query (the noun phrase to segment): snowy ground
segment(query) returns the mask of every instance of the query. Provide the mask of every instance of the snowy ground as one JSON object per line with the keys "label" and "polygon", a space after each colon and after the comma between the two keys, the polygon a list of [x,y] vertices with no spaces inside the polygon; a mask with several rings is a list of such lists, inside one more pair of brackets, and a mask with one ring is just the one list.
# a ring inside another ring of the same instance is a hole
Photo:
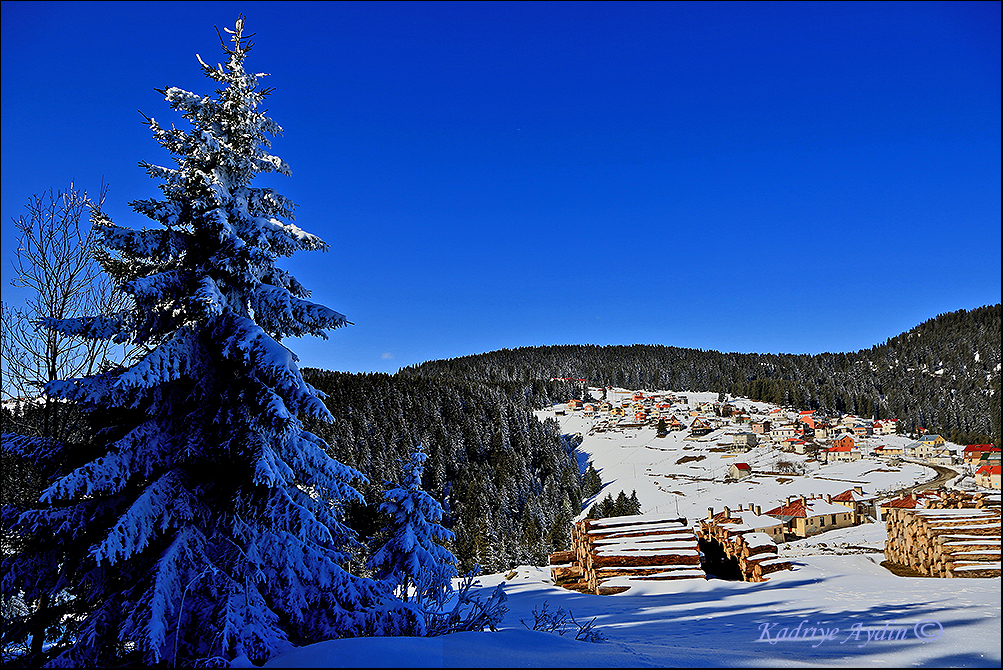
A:
{"label": "snowy ground", "polygon": [[[506,585],[510,609],[498,632],[466,633],[435,638],[356,638],[319,643],[276,657],[265,667],[578,667],[755,666],[759,667],[826,666],[1000,666],[1000,579],[941,579],[896,577],[878,565],[883,557],[874,555],[814,556],[795,559],[795,571],[775,573],[766,583],[689,580],[670,582],[636,582],[629,592],[612,596],[583,595],[551,585],[546,568],[521,567]],[[533,623],[532,611],[546,601],[552,611],[560,607],[571,611],[580,623],[594,617],[607,642],[594,644],[525,629],[519,619]],[[495,586],[504,576],[494,575],[481,579],[485,589]],[[794,640],[779,639],[800,625]]]}
{"label": "snowy ground", "polygon": [[[781,546],[780,555],[793,558],[795,570],[771,574],[768,582],[758,584],[717,580],[687,580],[672,582],[629,582],[631,590],[614,596],[585,595],[553,586],[547,568],[520,566],[505,586],[510,609],[497,633],[469,633],[433,638],[378,638],[336,640],[302,648],[273,659],[266,667],[498,667],[791,666],[1000,666],[1001,579],[945,579],[897,577],[880,566],[885,535],[883,524],[867,524],[833,531]],[[597,420],[577,412],[558,417],[564,433],[582,433],[581,463],[591,459],[606,485],[598,497],[636,490],[644,513],[678,513],[692,520],[707,514],[707,508],[756,503],[765,510],[794,494],[836,494],[857,485],[870,494],[933,479],[935,471],[915,463],[894,467],[875,459],[822,467],[794,454],[779,455],[767,446],[736,457],[720,447],[739,427],[722,428],[696,442],[684,439],[686,431],[658,439],[653,428],[590,432]],[[569,609],[580,623],[594,618],[608,642],[595,644],[526,629],[519,619],[533,623],[532,610],[547,602],[550,610]],[[756,475],[738,482],[723,481],[729,464],[737,460],[752,464],[754,470],[771,470],[777,459],[806,463],[805,476]],[[907,444],[909,438],[883,435],[864,442],[865,452],[880,444]],[[483,576],[483,589],[494,587],[506,575]],[[716,393],[685,394],[694,401],[716,400]],[[740,406],[768,409],[766,404],[742,400]],[[540,411],[541,418],[554,415],[553,409]],[[626,394],[610,393],[611,402]]]}

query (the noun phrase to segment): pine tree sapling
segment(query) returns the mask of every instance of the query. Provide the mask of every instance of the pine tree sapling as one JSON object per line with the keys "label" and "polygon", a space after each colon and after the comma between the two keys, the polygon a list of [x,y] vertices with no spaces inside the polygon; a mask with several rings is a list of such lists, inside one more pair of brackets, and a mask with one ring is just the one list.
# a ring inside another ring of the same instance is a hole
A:
{"label": "pine tree sapling", "polygon": [[421,480],[427,455],[420,446],[402,466],[400,486],[386,491],[380,510],[391,518],[387,531],[390,538],[371,558],[369,564],[375,576],[389,584],[402,601],[415,603],[421,612],[440,612],[453,591],[452,578],[456,576],[455,556],[439,543],[453,539],[453,533],[440,525],[443,513],[440,503],[423,490]]}
{"label": "pine tree sapling", "polygon": [[127,662],[192,664],[200,659],[264,661],[291,646],[347,635],[394,632],[398,619],[389,591],[381,582],[353,576],[341,567],[355,534],[338,520],[340,505],[361,498],[351,483],[362,474],[328,457],[324,441],[304,429],[301,418],[332,419],[319,392],[303,380],[295,354],[280,343],[286,336],[318,335],[348,323],[343,315],[308,300],[309,291],[274,262],[299,250],[325,250],[327,244],[293,224],[294,203],[272,189],[250,186],[258,172],[290,173],[287,163],[266,151],[281,128],[259,109],[270,90],[257,87],[262,74],[246,73],[243,62],[251,48],[240,17],[224,42],[227,63],[213,67],[199,59],[204,74],[220,85],[212,97],[173,88],[158,91],[192,127],[186,131],[146,119],[155,138],[174,158],[176,168],[141,164],[159,184],[164,198],[131,202],[133,209],[161,225],[139,231],[118,226],[100,212],[95,217],[106,253],[102,261],[135,306],[112,314],[40,322],[53,333],[144,346],[149,353],[131,367],[48,383],[46,393],[79,406],[97,426],[96,438],[86,445],[41,445],[33,452],[44,470],[57,475],[42,497],[43,508],[21,514],[11,531],[38,541],[33,550],[2,558],[3,593],[23,591],[27,601],[38,602],[70,594],[76,610],[75,630],[31,662],[65,665],[115,665]]}

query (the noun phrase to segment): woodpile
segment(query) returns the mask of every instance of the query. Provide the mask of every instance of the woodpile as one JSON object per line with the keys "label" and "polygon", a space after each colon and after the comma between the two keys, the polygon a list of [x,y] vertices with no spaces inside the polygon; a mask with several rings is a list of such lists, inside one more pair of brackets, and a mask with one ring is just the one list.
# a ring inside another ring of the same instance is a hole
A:
{"label": "woodpile", "polygon": [[724,512],[701,519],[697,534],[701,540],[716,545],[725,556],[736,561],[743,580],[753,582],[768,581],[766,575],[782,570],[792,570],[791,561],[779,558],[777,546],[769,535],[759,532],[744,524],[740,516],[741,508],[733,518],[727,507]]}
{"label": "woodpile", "polygon": [[968,508],[890,509],[886,518],[887,538],[885,546],[885,558],[890,562],[907,566],[922,574],[935,577],[999,577],[1001,573],[1001,511],[998,507],[989,509]]}
{"label": "woodpile", "polygon": [[586,519],[574,524],[572,530],[572,550],[550,554],[551,574],[555,584],[572,590],[603,595],[625,591],[627,586],[603,586],[604,582],[619,577],[641,580],[665,580],[706,578],[700,564],[699,548],[693,529],[686,524],[686,520],[662,515],[635,515],[600,519]]}
{"label": "woodpile", "polygon": [[983,492],[972,493],[958,490],[941,489],[936,492],[937,497],[926,501],[925,507],[929,509],[984,509],[1000,507],[1000,494],[987,494]]}

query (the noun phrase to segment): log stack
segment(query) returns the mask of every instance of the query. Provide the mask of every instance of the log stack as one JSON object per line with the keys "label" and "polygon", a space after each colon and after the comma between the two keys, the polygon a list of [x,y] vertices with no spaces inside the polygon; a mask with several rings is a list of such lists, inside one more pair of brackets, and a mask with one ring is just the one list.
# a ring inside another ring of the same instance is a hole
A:
{"label": "log stack", "polygon": [[603,586],[604,582],[617,577],[645,580],[705,579],[705,574],[700,566],[699,548],[693,529],[686,524],[686,520],[662,515],[634,515],[594,520],[586,519],[574,524],[572,530],[572,549],[567,552],[556,552],[550,556],[551,572],[555,584],[574,590],[602,595],[626,591],[628,586]]}
{"label": "log stack", "polygon": [[972,508],[947,508],[943,509],[890,509],[886,519],[887,537],[884,556],[888,561],[909,567],[923,575],[951,578],[962,577],[999,577],[1001,573],[1001,517],[999,508],[982,509]]}
{"label": "log stack", "polygon": [[697,532],[698,537],[706,542],[717,543],[728,558],[736,559],[744,581],[757,582],[768,581],[766,575],[782,570],[791,570],[792,566],[789,560],[779,558],[777,545],[766,533],[756,532],[742,521],[741,506],[734,514],[727,508],[722,512],[715,515],[712,510],[708,517],[700,521]]}
{"label": "log stack", "polygon": [[938,497],[926,501],[926,508],[931,509],[985,509],[994,507],[999,508],[999,495],[987,494],[983,492],[972,493],[964,491],[948,489],[941,489],[936,492]]}
{"label": "log stack", "polygon": [[555,584],[571,590],[585,592],[588,588],[587,583],[583,578],[583,570],[576,558],[574,551],[561,551],[550,554],[549,559],[552,578]]}
{"label": "log stack", "polygon": [[733,545],[744,580],[751,582],[759,582],[768,581],[765,575],[782,570],[792,570],[790,560],[780,558],[778,554],[778,547],[772,539],[764,533],[749,532],[736,535]]}

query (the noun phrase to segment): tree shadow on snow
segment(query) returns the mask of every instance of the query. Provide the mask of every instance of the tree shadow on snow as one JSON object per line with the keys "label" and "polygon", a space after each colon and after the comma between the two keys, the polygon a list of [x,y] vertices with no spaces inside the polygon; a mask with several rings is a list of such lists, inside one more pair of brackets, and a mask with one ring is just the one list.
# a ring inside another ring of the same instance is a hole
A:
{"label": "tree shadow on snow", "polygon": [[914,664],[941,666],[998,666],[999,656],[997,645],[984,638],[986,657],[977,652],[934,655],[933,645],[942,644],[956,650],[959,638],[986,637],[964,632],[964,627],[985,621],[980,615],[967,616],[955,606],[939,607],[935,602],[877,604],[845,611],[826,606],[825,600],[807,601],[794,595],[793,589],[819,585],[828,578],[775,580],[746,589],[724,588],[688,592],[607,596],[576,594],[561,597],[560,606],[572,609],[578,621],[587,621],[596,616],[596,625],[610,641],[638,654],[639,663],[725,667],[806,664],[861,665],[865,663]]}

